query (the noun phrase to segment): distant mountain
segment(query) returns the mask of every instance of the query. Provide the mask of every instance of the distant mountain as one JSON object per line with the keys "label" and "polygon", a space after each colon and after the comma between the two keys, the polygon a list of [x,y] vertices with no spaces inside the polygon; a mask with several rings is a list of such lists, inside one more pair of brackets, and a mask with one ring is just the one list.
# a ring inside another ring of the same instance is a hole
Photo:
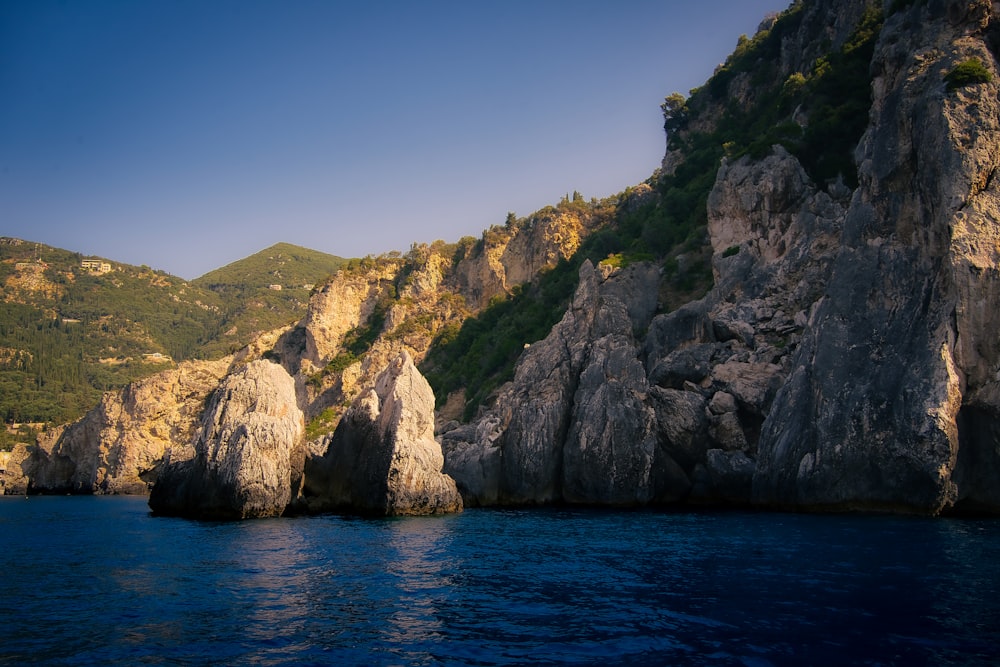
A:
{"label": "distant mountain", "polygon": [[192,284],[215,290],[232,287],[267,287],[271,285],[280,285],[284,288],[298,288],[315,283],[335,272],[347,261],[343,258],[287,243],[278,243],[250,256],[209,272],[193,280]]}
{"label": "distant mountain", "polygon": [[210,356],[227,353],[244,345],[256,334],[290,324],[304,314],[313,285],[321,283],[346,263],[347,259],[286,243],[278,243],[255,254],[212,271],[192,281],[191,286],[213,292],[226,304],[219,330],[210,342],[203,347],[203,353]]}
{"label": "distant mountain", "polygon": [[276,245],[190,282],[145,266],[138,267],[19,239],[0,237],[0,416],[6,422],[62,423],[77,418],[98,402],[101,393],[189,358],[217,358],[249,342],[256,333],[294,322],[304,314],[312,283],[321,281],[344,262],[341,258],[286,244]]}

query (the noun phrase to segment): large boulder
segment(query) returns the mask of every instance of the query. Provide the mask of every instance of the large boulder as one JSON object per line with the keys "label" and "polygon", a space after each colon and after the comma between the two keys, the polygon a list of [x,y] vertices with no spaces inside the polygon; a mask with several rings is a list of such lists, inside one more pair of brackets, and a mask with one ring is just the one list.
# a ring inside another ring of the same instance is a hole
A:
{"label": "large boulder", "polygon": [[440,445],[434,440],[434,395],[429,385],[416,368],[409,354],[403,351],[378,377],[374,388],[363,393],[354,401],[341,420],[323,457],[310,460],[306,463],[304,497],[305,511],[342,511],[381,516],[438,514],[462,511],[463,503],[454,480],[441,472],[444,460]]}
{"label": "large boulder", "polygon": [[194,459],[168,464],[151,491],[149,504],[154,513],[202,518],[235,519],[280,516],[293,498],[293,486],[299,479],[305,453],[303,442],[304,424],[303,414],[297,406],[294,380],[280,365],[258,359],[226,378],[210,400],[196,441]]}

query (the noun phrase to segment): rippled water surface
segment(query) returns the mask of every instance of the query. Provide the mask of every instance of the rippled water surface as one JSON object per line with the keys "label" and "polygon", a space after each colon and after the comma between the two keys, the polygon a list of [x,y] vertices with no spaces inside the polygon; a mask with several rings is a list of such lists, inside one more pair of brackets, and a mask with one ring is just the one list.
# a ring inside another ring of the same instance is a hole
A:
{"label": "rippled water surface", "polygon": [[450,517],[380,520],[322,517],[217,523],[150,517],[144,499],[95,497],[0,498],[0,664],[249,664],[386,665],[459,664],[922,665],[1000,664],[1000,521],[770,514],[472,510]]}

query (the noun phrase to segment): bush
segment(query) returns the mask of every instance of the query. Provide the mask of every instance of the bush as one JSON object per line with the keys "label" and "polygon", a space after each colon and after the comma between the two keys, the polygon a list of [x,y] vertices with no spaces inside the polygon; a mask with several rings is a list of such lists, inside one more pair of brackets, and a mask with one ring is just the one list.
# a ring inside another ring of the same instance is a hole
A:
{"label": "bush", "polygon": [[980,83],[988,83],[992,81],[993,75],[983,64],[978,58],[972,58],[960,63],[944,77],[948,91],[950,92],[963,87]]}

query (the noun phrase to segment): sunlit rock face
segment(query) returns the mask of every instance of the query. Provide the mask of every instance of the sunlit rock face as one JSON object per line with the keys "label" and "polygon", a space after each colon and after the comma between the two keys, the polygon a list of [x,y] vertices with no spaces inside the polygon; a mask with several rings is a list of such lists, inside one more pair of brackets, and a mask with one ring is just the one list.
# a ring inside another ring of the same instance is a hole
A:
{"label": "sunlit rock face", "polygon": [[[1000,297],[1000,186],[994,176],[1000,161],[1000,111],[994,53],[1000,43],[1000,16],[992,3],[980,2],[913,3],[888,13],[874,50],[871,121],[856,151],[858,187],[813,182],[797,159],[778,145],[765,158],[723,160],[708,200],[708,232],[714,253],[715,288],[706,296],[626,332],[611,314],[603,285],[615,282],[583,270],[574,303],[548,338],[524,352],[513,380],[480,419],[442,434],[447,467],[470,503],[548,503],[644,504],[650,502],[724,503],[800,509],[918,512],[1000,511],[1000,339],[996,336]],[[797,29],[784,37],[778,71],[794,73],[818,35],[841,44],[873,2],[817,2],[806,4]],[[951,89],[944,76],[969,58],[982,62],[993,78]],[[753,96],[740,74],[730,83],[730,97]],[[721,117],[708,109],[697,120],[707,128]],[[664,163],[676,169],[678,154]]]}
{"label": "sunlit rock face", "polygon": [[200,432],[195,442],[195,455],[192,459],[167,465],[154,486],[148,503],[154,513],[202,518],[256,518],[282,515],[293,497],[293,485],[300,480],[305,452],[303,448],[303,415],[297,406],[294,381],[280,365],[259,359],[227,377],[214,394],[203,419]]}
{"label": "sunlit rock face", "polygon": [[305,468],[304,511],[337,511],[384,516],[437,514],[462,511],[463,504],[453,479],[441,472],[444,461],[440,446],[434,439],[434,397],[431,388],[417,370],[408,354],[404,353],[396,357],[379,376],[374,387],[358,397],[345,414],[337,428],[323,457],[309,460]]}
{"label": "sunlit rock face", "polygon": [[169,453],[176,461],[193,455],[190,444],[198,426],[207,396],[215,389],[228,370],[231,359],[214,361],[191,361],[130,384],[121,390],[106,392],[97,406],[76,422],[44,432],[25,467],[31,493],[147,494],[151,483],[155,480],[164,457]]}

